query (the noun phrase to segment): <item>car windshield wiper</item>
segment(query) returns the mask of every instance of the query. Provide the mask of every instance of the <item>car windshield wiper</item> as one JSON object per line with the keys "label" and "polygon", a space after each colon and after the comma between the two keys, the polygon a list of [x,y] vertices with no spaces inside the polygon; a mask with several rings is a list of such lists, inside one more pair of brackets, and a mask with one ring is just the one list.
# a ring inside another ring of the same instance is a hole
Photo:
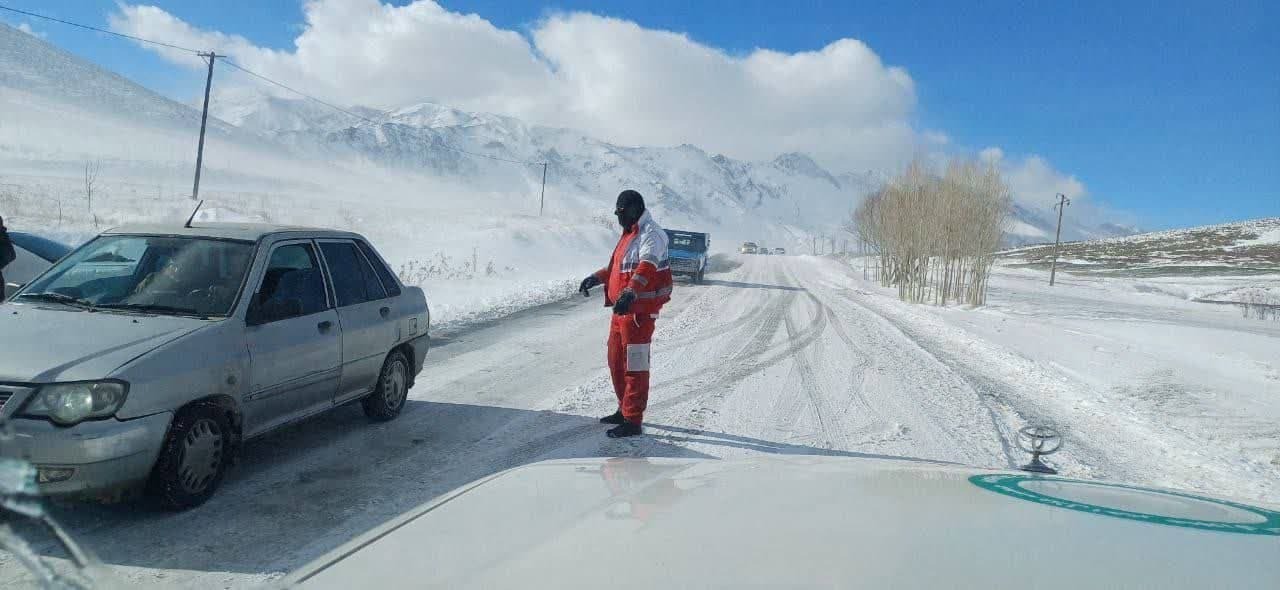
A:
{"label": "car windshield wiper", "polygon": [[84,309],[93,309],[94,304],[88,300],[56,292],[42,292],[38,293],[25,293],[18,296],[18,298],[60,303]]}
{"label": "car windshield wiper", "polygon": [[203,318],[207,318],[208,314],[202,313],[197,310],[192,308],[172,306],[160,304],[120,303],[108,303],[97,305],[97,309],[125,310],[127,311],[148,312],[163,314],[185,315]]}

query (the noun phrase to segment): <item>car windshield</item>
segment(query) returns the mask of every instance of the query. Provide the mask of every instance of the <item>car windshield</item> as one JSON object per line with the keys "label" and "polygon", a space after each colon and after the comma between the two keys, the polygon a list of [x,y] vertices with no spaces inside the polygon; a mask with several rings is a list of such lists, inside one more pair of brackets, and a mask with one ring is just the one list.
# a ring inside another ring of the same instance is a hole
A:
{"label": "car windshield", "polygon": [[252,242],[202,238],[161,236],[109,235],[97,238],[57,264],[19,294],[17,299],[62,301],[92,308],[126,310],[162,314],[210,316],[226,316],[237,298],[253,249]]}
{"label": "car windshield", "polygon": [[669,243],[669,248],[697,252],[706,251],[705,237],[703,235],[668,231]]}

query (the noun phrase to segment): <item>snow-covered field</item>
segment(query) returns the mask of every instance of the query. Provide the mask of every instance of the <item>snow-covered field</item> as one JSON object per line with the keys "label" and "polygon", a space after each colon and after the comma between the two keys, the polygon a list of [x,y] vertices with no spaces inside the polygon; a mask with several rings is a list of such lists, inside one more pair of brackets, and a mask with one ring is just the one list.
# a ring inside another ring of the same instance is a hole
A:
{"label": "snow-covered field", "polygon": [[[1280,216],[1207,226],[1151,232],[1116,238],[1062,243],[1058,262],[1059,268],[1094,273],[1108,273],[1119,276],[1178,276],[1182,277],[1261,274],[1274,273],[1280,268]],[[1042,244],[1010,250],[1001,254],[1008,261],[1046,269],[1053,255],[1053,246]]]}
{"label": "snow-covered field", "polygon": [[[610,441],[594,418],[614,408],[603,356],[608,313],[595,298],[574,297],[490,322],[438,332],[424,372],[403,415],[388,424],[371,424],[349,406],[247,445],[244,458],[208,505],[180,514],[152,512],[137,506],[59,506],[58,515],[130,585],[218,588],[266,583],[380,523],[455,487],[505,468],[541,459],[598,456],[662,456],[716,458],[775,453],[862,457],[901,456],[1009,469],[1026,459],[1012,447],[1013,432],[1029,423],[1055,425],[1066,434],[1066,448],[1049,459],[1066,475],[1187,489],[1266,502],[1280,501],[1280,322],[1247,320],[1231,308],[1143,290],[1117,279],[1063,275],[1051,290],[1042,271],[1000,269],[993,281],[989,307],[975,309],[905,305],[863,276],[859,263],[803,256],[740,257],[741,266],[710,276],[705,285],[680,285],[655,334],[652,395],[645,437]],[[0,587],[19,587],[28,582],[12,562],[0,558]]]}

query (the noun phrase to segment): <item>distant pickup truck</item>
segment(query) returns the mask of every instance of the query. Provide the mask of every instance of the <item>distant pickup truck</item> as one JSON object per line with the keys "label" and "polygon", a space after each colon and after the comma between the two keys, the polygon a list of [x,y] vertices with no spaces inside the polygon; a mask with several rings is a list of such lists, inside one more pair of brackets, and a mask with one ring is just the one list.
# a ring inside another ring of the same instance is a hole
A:
{"label": "distant pickup truck", "polygon": [[673,275],[683,275],[691,277],[694,283],[699,283],[703,280],[707,265],[710,239],[709,234],[689,231],[667,229],[666,231],[669,242],[669,255],[671,268]]}

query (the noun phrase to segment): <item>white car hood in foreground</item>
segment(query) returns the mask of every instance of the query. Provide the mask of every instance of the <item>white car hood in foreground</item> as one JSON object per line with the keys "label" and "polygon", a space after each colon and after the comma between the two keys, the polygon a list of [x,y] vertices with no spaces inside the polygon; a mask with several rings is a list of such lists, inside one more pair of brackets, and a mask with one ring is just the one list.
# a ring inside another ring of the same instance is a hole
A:
{"label": "white car hood in foreground", "polygon": [[1280,588],[1280,512],[1276,506],[1250,506],[1181,493],[1139,489],[1110,484],[901,461],[793,456],[741,461],[698,461],[643,459],[568,460],[540,463],[505,472],[415,510],[355,540],[297,572],[285,582],[307,588],[673,588],[812,587],[835,588]]}

